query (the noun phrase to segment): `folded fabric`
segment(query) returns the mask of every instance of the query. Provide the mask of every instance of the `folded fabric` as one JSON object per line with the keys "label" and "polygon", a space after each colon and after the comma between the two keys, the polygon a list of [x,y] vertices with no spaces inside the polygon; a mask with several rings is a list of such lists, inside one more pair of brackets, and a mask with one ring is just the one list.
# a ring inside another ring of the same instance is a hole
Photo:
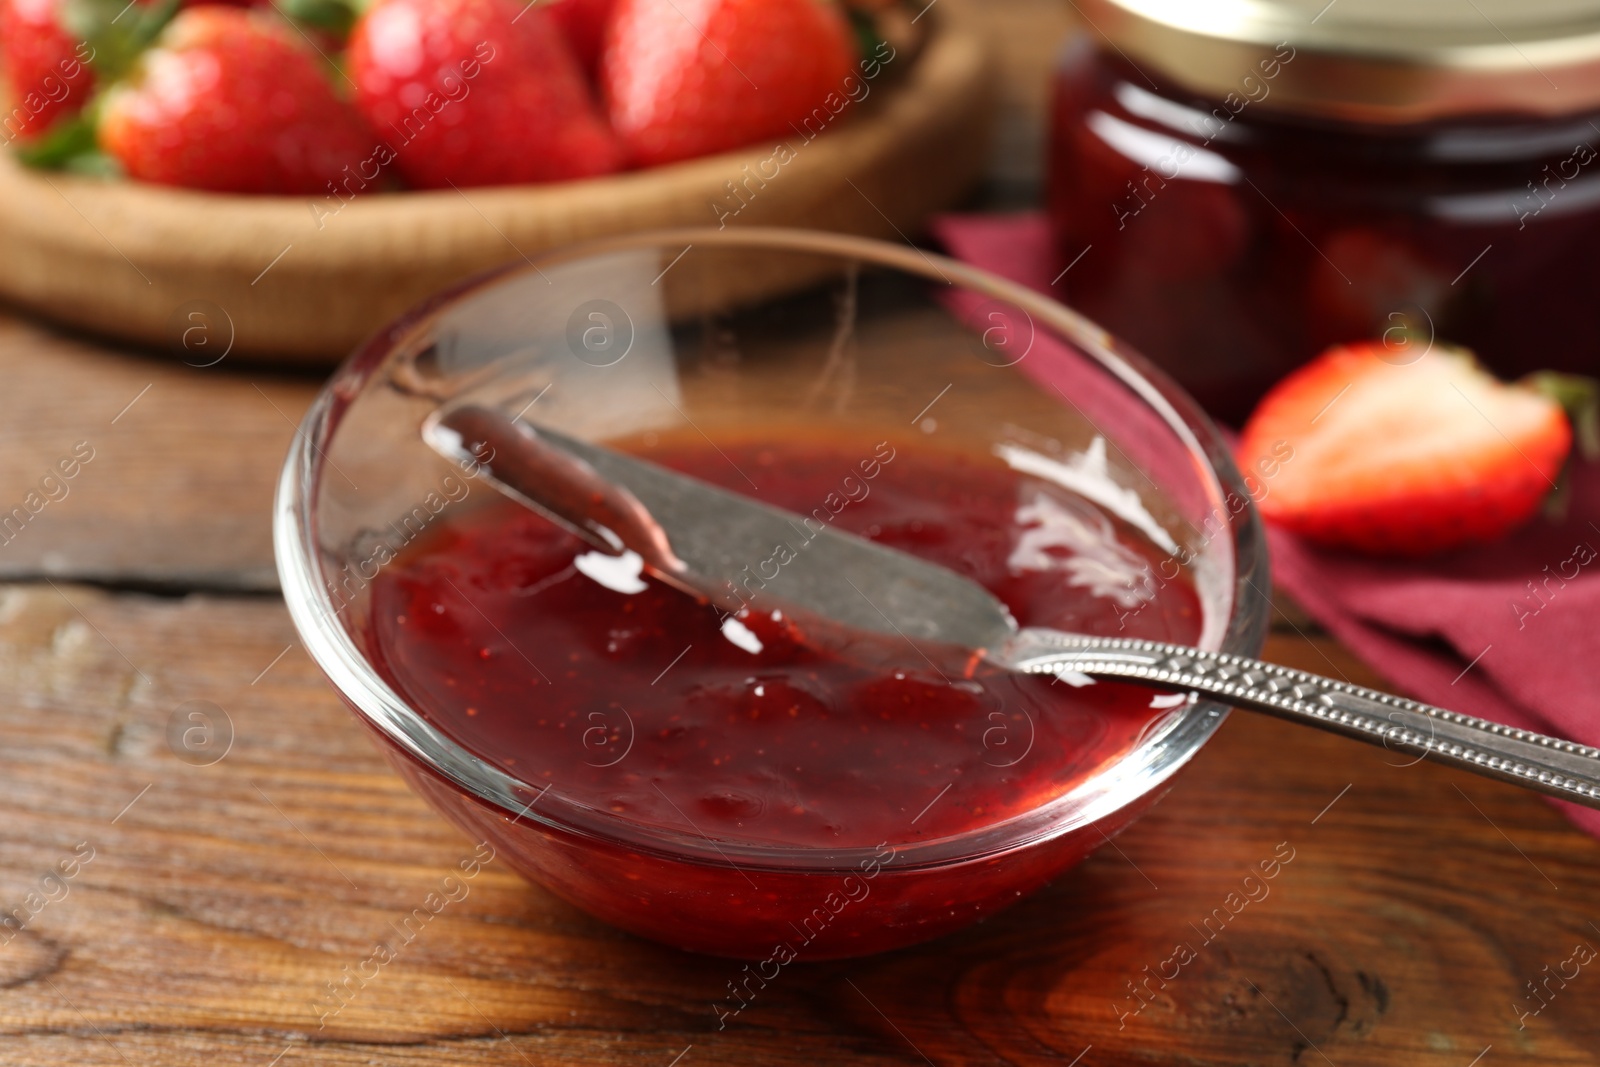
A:
{"label": "folded fabric", "polygon": [[[1316,620],[1399,689],[1417,699],[1509,725],[1600,746],[1600,689],[1594,671],[1600,660],[1600,464],[1578,464],[1574,470],[1565,515],[1558,520],[1540,517],[1502,542],[1422,560],[1380,560],[1316,548],[1280,530],[1269,531],[1273,579]],[[1052,284],[1062,266],[1042,213],[942,217],[932,230],[955,257],[1046,293],[1063,296]],[[1580,827],[1600,836],[1600,812],[1563,803],[1559,805]]]}

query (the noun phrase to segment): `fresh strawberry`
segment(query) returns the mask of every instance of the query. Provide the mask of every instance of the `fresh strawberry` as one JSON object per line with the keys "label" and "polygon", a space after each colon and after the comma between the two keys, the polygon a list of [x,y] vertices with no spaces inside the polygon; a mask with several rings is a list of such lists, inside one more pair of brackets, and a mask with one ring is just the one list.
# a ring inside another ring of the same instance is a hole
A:
{"label": "fresh strawberry", "polygon": [[1316,542],[1382,554],[1419,555],[1498,537],[1526,521],[1553,487],[1572,446],[1572,429],[1561,404],[1529,386],[1501,383],[1479,367],[1468,353],[1393,339],[1332,348],[1282,381],[1264,398],[1245,427],[1237,454],[1266,519]]}
{"label": "fresh strawberry", "polygon": [[844,84],[857,59],[853,31],[834,0],[619,0],[608,33],[599,76],[612,123],[640,164],[658,164],[731,149],[772,137],[790,137],[827,126],[849,103]]}
{"label": "fresh strawberry", "polygon": [[424,187],[513,184],[583,178],[620,169],[624,150],[599,113],[577,63],[546,6],[521,0],[380,0],[358,22],[349,45],[348,66],[362,111],[397,153],[397,166],[411,184]]}
{"label": "fresh strawberry", "polygon": [[320,193],[348,167],[353,170],[374,153],[375,141],[352,106],[339,98],[317,55],[277,16],[258,11],[213,5],[185,9],[162,33],[153,48],[142,56],[127,80],[108,91],[99,132],[101,148],[120,162],[130,176],[148,181],[214,191],[287,194]]}
{"label": "fresh strawberry", "polygon": [[62,118],[78,113],[94,89],[95,76],[88,64],[95,50],[66,29],[63,19],[65,0],[0,0],[0,55],[3,59],[6,91],[4,127],[4,141],[35,139]]}
{"label": "fresh strawberry", "polygon": [[572,51],[586,71],[592,75],[597,71],[609,18],[616,5],[616,0],[542,0],[560,27]]}

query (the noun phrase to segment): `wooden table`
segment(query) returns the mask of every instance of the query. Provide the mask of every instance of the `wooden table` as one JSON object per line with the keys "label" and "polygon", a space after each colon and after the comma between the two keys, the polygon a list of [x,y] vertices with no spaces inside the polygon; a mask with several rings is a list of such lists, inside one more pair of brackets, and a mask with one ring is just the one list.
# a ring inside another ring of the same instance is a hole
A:
{"label": "wooden table", "polygon": [[[278,464],[317,383],[229,365],[203,370],[111,348],[0,314],[0,511],[22,502],[47,469],[86,441],[94,458],[0,549],[0,906],[20,929],[0,929],[0,1064],[638,1064],[744,1064],[1419,1065],[1600,1064],[1600,963],[1561,983],[1578,944],[1600,945],[1600,847],[1535,796],[1259,717],[1234,716],[1150,816],[1057,884],[985,923],[925,947],[858,961],[792,967],[725,1031],[712,1011],[737,967],[664,949],[607,928],[494,864],[341,1012],[318,1026],[328,982],[339,979],[472,848],[401,785],[301,650],[274,587],[267,514]],[[1009,0],[994,15],[1013,52],[1003,189],[1026,181],[1044,33],[1016,30],[1061,24],[1053,5]],[[1381,681],[1285,604],[1268,645],[1268,658],[1373,685]],[[1209,942],[1195,930],[1240,887],[1249,866],[1293,850],[1281,875]],[[1180,941],[1199,950],[1176,980],[1144,986]],[[1534,1016],[1527,982],[1540,983],[1546,1005]]]}

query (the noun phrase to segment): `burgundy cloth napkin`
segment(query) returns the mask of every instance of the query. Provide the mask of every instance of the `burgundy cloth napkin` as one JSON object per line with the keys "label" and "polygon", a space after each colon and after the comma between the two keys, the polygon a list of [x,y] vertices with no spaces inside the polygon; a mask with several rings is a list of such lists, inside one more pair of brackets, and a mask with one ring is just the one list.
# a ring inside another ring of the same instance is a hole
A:
{"label": "burgundy cloth napkin", "polygon": [[[1380,560],[1316,548],[1280,530],[1269,529],[1273,580],[1343,643],[1401,690],[1417,699],[1502,723],[1600,746],[1600,464],[1581,464],[1574,470],[1567,513],[1559,522],[1540,517],[1502,542],[1419,561]],[[955,257],[1057,297],[1050,282],[1062,268],[1042,213],[1012,215],[945,216],[932,229]],[[1585,830],[1600,836],[1600,812],[1563,803],[1557,805]]]}

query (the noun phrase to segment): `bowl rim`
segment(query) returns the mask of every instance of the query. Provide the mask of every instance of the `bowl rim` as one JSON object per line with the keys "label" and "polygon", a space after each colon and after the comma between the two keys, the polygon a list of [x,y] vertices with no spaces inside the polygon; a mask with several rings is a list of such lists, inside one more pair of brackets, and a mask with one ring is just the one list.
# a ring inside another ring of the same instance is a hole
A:
{"label": "bowl rim", "polygon": [[[0,151],[0,248],[0,297],[61,324],[165,351],[174,346],[173,308],[202,298],[225,312],[235,340],[229,361],[336,368],[372,333],[463,276],[476,274],[522,252],[534,255],[602,235],[654,228],[716,225],[710,203],[725,198],[724,180],[758,172],[780,141],[797,150],[782,178],[738,214],[737,225],[763,218],[792,226],[826,202],[829,226],[889,237],[952,205],[978,177],[992,125],[985,101],[994,95],[992,49],[969,11],[938,5],[917,23],[930,28],[914,53],[903,48],[870,84],[870,94],[851,103],[811,141],[793,132],[688,160],[571,181],[392,192],[347,199],[334,218],[309,209],[313,203],[334,211],[336,203],[308,197],[221,193],[31,169]],[[928,175],[925,159],[952,156],[938,174]],[[845,179],[856,182],[870,199],[852,193]],[[902,189],[891,204],[881,190]]]}
{"label": "bowl rim", "polygon": [[[621,251],[689,245],[835,255],[907,272],[1010,303],[1060,333],[1153,409],[1192,457],[1220,530],[1206,541],[1228,543],[1232,568],[1226,624],[1219,639],[1201,642],[1215,650],[1255,655],[1261,646],[1270,609],[1267,548],[1262,522],[1225,439],[1199,405],[1159,369],[1080,313],[1017,282],[915,246],[828,232],[772,227],[680,228],[651,230],[584,241],[485,271],[428,299],[363,342],[329,379],[305,415],[286,456],[275,498],[273,540],[284,600],[308,653],[354,712],[419,767],[514,823],[525,821],[555,833],[602,840],[631,850],[727,869],[814,873],[849,872],[880,852],[873,846],[826,847],[730,841],[625,819],[572,802],[558,813],[534,808],[553,788],[527,783],[480,758],[413,709],[375,671],[327,604],[318,576],[315,503],[326,451],[344,413],[376,370],[395,352],[405,349],[441,312],[472,293],[542,268]],[[1229,710],[1215,701],[1195,698],[1160,720],[1126,753],[1061,796],[999,823],[939,838],[894,844],[896,868],[945,866],[1039,845],[1108,816],[1159,790],[1217,730]]]}

